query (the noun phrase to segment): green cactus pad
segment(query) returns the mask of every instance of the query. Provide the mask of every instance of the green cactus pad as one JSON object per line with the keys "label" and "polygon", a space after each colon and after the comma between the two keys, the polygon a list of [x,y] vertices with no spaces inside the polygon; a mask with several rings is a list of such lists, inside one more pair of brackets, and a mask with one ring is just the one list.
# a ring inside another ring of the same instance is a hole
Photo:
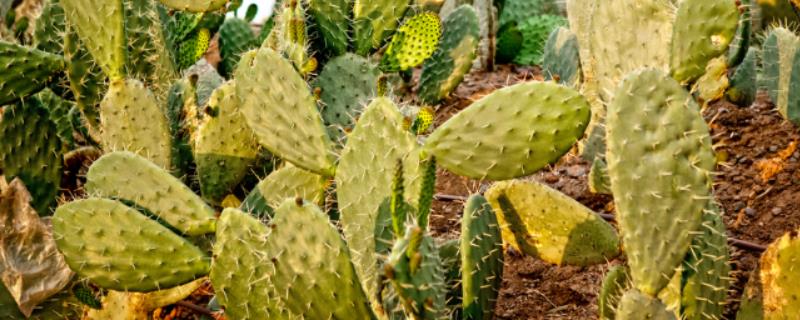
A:
{"label": "green cactus pad", "polygon": [[769,245],[767,249],[760,258],[761,267],[760,276],[763,293],[763,307],[765,319],[789,319],[800,314],[800,305],[796,302],[800,294],[800,288],[796,285],[800,279],[800,273],[796,266],[796,261],[800,260],[800,238],[797,237],[797,233],[793,231],[782,236]]}
{"label": "green cactus pad", "polygon": [[336,174],[338,208],[341,212],[340,221],[354,261],[355,268],[369,297],[377,296],[377,259],[374,255],[375,249],[374,234],[378,210],[383,200],[390,196],[392,191],[392,181],[398,160],[404,160],[405,200],[416,207],[420,187],[419,154],[416,138],[408,131],[403,128],[403,117],[392,102],[386,98],[377,98],[367,108],[351,134],[341,156]]}
{"label": "green cactus pad", "polygon": [[588,177],[588,185],[590,192],[600,194],[612,194],[611,187],[610,178],[608,175],[608,171],[607,164],[603,160],[599,158],[595,158],[590,169]]}
{"label": "green cactus pad", "polygon": [[380,65],[380,69],[386,72],[404,71],[419,66],[435,52],[438,46],[441,33],[441,22],[438,16],[432,13],[423,13],[413,17],[407,21],[397,30],[383,55]]}
{"label": "green cactus pad", "polygon": [[355,0],[353,9],[354,19],[354,45],[356,53],[365,57],[373,49],[379,48],[383,43],[387,36],[394,32],[399,22],[405,14],[409,6],[409,0]]}
{"label": "green cactus pad", "polygon": [[739,65],[730,80],[730,87],[726,93],[726,95],[729,100],[742,106],[749,106],[755,101],[758,88],[757,77],[759,49],[752,47],[748,51],[744,59]]}
{"label": "green cactus pad", "polygon": [[234,189],[248,173],[251,166],[255,163],[259,153],[258,143],[256,139],[239,110],[239,101],[234,83],[230,82],[216,89],[210,98],[209,107],[211,113],[199,127],[193,141],[193,148],[194,158],[197,165],[197,172],[203,197],[217,204]]}
{"label": "green cactus pad", "polygon": [[124,15],[123,0],[98,1],[94,0],[60,0],[69,24],[74,27],[88,50],[108,77],[116,80],[124,77],[127,51],[127,45],[124,22]]}
{"label": "green cactus pad", "polygon": [[446,295],[445,280],[445,270],[432,237],[422,234],[421,228],[406,230],[405,236],[397,240],[384,267],[384,275],[388,280],[397,294],[407,318],[424,320],[443,319],[445,314]]}
{"label": "green cactus pad", "polygon": [[598,298],[600,320],[614,320],[616,315],[616,311],[622,296],[628,289],[630,280],[628,274],[627,268],[623,265],[617,265],[611,267],[605,275],[601,287]]}
{"label": "green cactus pad", "polygon": [[95,61],[73,28],[67,28],[67,32],[64,38],[64,56],[67,66],[66,73],[73,96],[87,126],[91,133],[96,137],[100,126],[100,118],[99,111],[97,107],[107,89],[106,77],[101,68]]}
{"label": "green cactus pad", "polygon": [[735,35],[729,47],[728,54],[727,64],[731,66],[737,66],[742,63],[751,45],[753,34],[753,17],[752,0],[741,0],[738,7],[739,11],[739,20]]}
{"label": "green cactus pad", "polygon": [[46,0],[42,2],[42,12],[36,22],[33,36],[35,48],[46,52],[58,55],[63,54],[63,39],[66,27],[64,11],[60,4],[59,0]]}
{"label": "green cactus pad", "polygon": [[686,0],[680,2],[672,36],[671,69],[673,77],[681,83],[688,83],[703,75],[710,60],[727,53],[728,47],[734,38],[739,23],[739,12],[735,2],[724,0]]}
{"label": "green cactus pad", "polygon": [[30,98],[8,106],[0,110],[0,167],[7,179],[19,178],[30,192],[32,200],[31,204],[40,216],[51,215],[50,207],[55,205],[61,182],[63,149],[62,143],[57,134],[58,130],[57,125],[51,120],[49,112],[37,98]]}
{"label": "green cactus pad", "polygon": [[550,34],[555,30],[568,24],[567,20],[563,17],[554,15],[542,15],[532,17],[522,21],[518,27],[523,36],[523,42],[519,52],[514,59],[514,63],[521,65],[532,65],[541,64],[544,52],[545,45]]}
{"label": "green cactus pad", "polygon": [[236,74],[238,95],[241,100],[240,110],[255,133],[260,143],[272,153],[304,169],[329,177],[333,175],[332,143],[326,132],[314,100],[304,80],[295,70],[291,63],[276,52],[268,48],[261,48],[255,54],[252,63],[239,65]]}
{"label": "green cactus pad", "polygon": [[278,209],[275,217],[268,226],[241,211],[226,208],[221,218],[214,250],[216,258],[212,267],[211,277],[214,287],[218,289],[220,302],[227,307],[228,316],[238,319],[302,318],[311,319],[347,318],[368,319],[372,317],[367,299],[357,279],[345,244],[335,227],[329,223],[328,217],[312,204],[298,204],[293,200],[287,200]]}
{"label": "green cactus pad", "polygon": [[800,38],[791,31],[785,28],[778,27],[771,30],[763,44],[762,56],[763,66],[763,75],[761,86],[767,90],[772,101],[782,115],[787,116],[788,105],[790,104],[789,97],[792,74],[794,70],[799,68],[793,68],[797,50],[800,45]]}
{"label": "green cactus pad", "polygon": [[525,253],[551,263],[583,266],[601,263],[617,256],[620,251],[618,238],[613,227],[589,209],[563,194],[537,182],[507,181],[495,183],[485,194],[498,217],[504,242]]}
{"label": "green cactus pad", "polygon": [[323,47],[331,52],[334,56],[345,54],[348,48],[349,42],[348,30],[350,26],[350,12],[352,5],[352,0],[314,0],[308,2],[308,10],[313,17],[316,23],[316,28],[320,31],[323,43]]}
{"label": "green cactus pad", "polygon": [[188,102],[189,104],[195,93],[188,79],[182,79],[175,82],[169,90],[167,98],[167,110],[166,114],[168,120],[172,143],[172,149],[171,153],[172,157],[171,165],[173,173],[176,177],[183,177],[190,171],[190,167],[194,162],[188,134],[184,129],[184,125],[187,125],[192,122],[185,122],[184,107]]}
{"label": "green cactus pad", "polygon": [[[180,69],[186,69],[190,67],[203,57],[210,45],[210,30],[205,28],[201,28],[189,34],[188,38],[182,41],[179,46],[178,53],[178,65]],[[223,66],[225,61],[223,58]]]}
{"label": "green cactus pad", "polygon": [[419,85],[419,96],[422,101],[429,104],[435,104],[455,90],[472,67],[479,41],[479,21],[474,9],[468,5],[463,5],[447,16],[443,23],[443,33],[441,43],[433,56],[424,63]]}
{"label": "green cactus pad", "polygon": [[695,236],[692,241],[692,246],[687,255],[683,264],[681,296],[681,313],[684,319],[690,320],[719,319],[723,318],[724,307],[730,284],[730,276],[731,268],[729,264],[730,257],[728,253],[726,229],[719,206],[713,202],[704,213],[702,226],[700,230],[702,234]]}
{"label": "green cactus pad", "polygon": [[463,311],[464,318],[491,320],[494,313],[495,303],[502,283],[503,267],[503,252],[501,230],[496,217],[490,205],[485,198],[476,195],[469,198],[465,206],[463,218],[461,224],[461,239],[460,243],[462,283]]}
{"label": "green cactus pad", "polygon": [[569,86],[576,87],[580,79],[580,60],[577,36],[563,26],[554,30],[550,35],[545,45],[543,54],[542,63],[543,71],[547,80],[554,80],[559,83]]}
{"label": "green cactus pad", "polygon": [[110,85],[108,92],[101,103],[100,110],[102,129],[102,144],[106,152],[121,150],[132,151],[146,158],[165,169],[169,169],[171,162],[171,137],[165,113],[153,94],[140,82],[136,80],[114,80]]}
{"label": "green cactus pad", "polygon": [[271,173],[254,188],[243,202],[241,207],[243,211],[251,213],[257,216],[273,216],[273,211],[279,206],[288,198],[302,198],[312,203],[321,204],[324,197],[324,193],[329,181],[321,176],[293,166],[286,166]]}
{"label": "green cactus pad", "polygon": [[148,210],[179,230],[189,235],[199,235],[215,231],[215,212],[209,207],[187,187],[165,170],[139,156],[129,152],[115,152],[106,155],[94,162],[87,173],[87,182],[85,187],[88,194],[104,197],[122,199],[132,201]]}
{"label": "green cactus pad", "polygon": [[630,289],[621,296],[615,320],[640,320],[644,319],[653,320],[676,320],[675,314],[668,310],[665,304],[656,298],[651,297],[634,289]]}
{"label": "green cactus pad", "polygon": [[135,210],[116,201],[104,199],[87,199],[75,201],[59,207],[53,219],[53,232],[59,249],[64,255],[69,266],[81,276],[104,288],[114,290],[145,292],[183,284],[207,274],[210,268],[210,260],[201,250],[153,220],[149,219]]}
{"label": "green cactus pad", "polygon": [[44,88],[47,84],[54,80],[57,74],[65,69],[65,62],[62,57],[39,50],[22,46],[4,41],[0,41],[0,76],[0,105],[10,104],[37,92]]}
{"label": "green cactus pad", "polygon": [[457,174],[478,179],[504,180],[532,174],[547,165],[554,162],[567,152],[583,134],[591,116],[588,102],[576,91],[553,83],[529,82],[498,90],[476,102],[450,119],[431,134],[425,145],[425,150],[436,157],[439,165]]}
{"label": "green cactus pad", "polygon": [[74,108],[74,104],[70,101],[65,100],[58,96],[49,89],[45,89],[37,94],[35,96],[48,111],[50,120],[56,125],[58,138],[59,137],[63,144],[67,149],[72,150],[74,146],[74,140],[73,131],[75,131],[73,123],[80,120],[70,111]]}
{"label": "green cactus pad", "polygon": [[789,81],[787,105],[783,106],[779,106],[779,112],[788,120],[796,125],[800,126],[800,50],[796,50],[791,68],[790,83]]}
{"label": "green cactus pad", "polygon": [[128,57],[126,66],[130,77],[139,79],[148,85],[149,89],[154,92],[159,101],[163,101],[172,83],[178,76],[177,67],[173,61],[160,16],[158,12],[160,5],[153,0],[124,0],[125,12],[125,29],[127,41]]}
{"label": "green cactus pad", "polygon": [[197,13],[202,12],[209,12],[217,10],[221,8],[227,4],[229,0],[160,0],[161,3],[170,8],[178,10],[193,12]]}
{"label": "green cactus pad", "polygon": [[[503,0],[504,4],[497,9],[501,9],[499,20],[499,24],[502,25],[514,21],[523,21],[528,18],[533,16],[537,16],[545,14],[560,14],[560,10],[557,4],[558,1],[550,0]],[[499,1],[493,1],[496,3]]]}
{"label": "green cactus pad", "polygon": [[376,89],[380,71],[371,63],[367,59],[357,55],[348,53],[331,60],[326,64],[316,81],[316,85],[321,91],[320,97],[321,103],[320,112],[332,138],[341,139],[346,132],[350,132],[355,124],[356,120],[361,114],[366,106],[377,94]]}
{"label": "green cactus pad", "polygon": [[225,78],[222,77],[213,66],[208,63],[205,59],[201,59],[194,64],[194,65],[184,72],[184,79],[189,80],[190,82],[196,78],[196,83],[194,83],[195,95],[195,107],[206,107],[214,91],[225,83]]}
{"label": "green cactus pad", "polygon": [[615,94],[616,98],[608,107],[607,130],[608,147],[607,159],[620,230],[635,287],[647,295],[655,295],[665,287],[687,252],[693,233],[700,225],[702,213],[710,197],[711,175],[716,163],[708,127],[700,113],[699,107],[688,93],[673,79],[661,71],[649,69],[634,73],[625,79]]}
{"label": "green cactus pad", "polygon": [[587,6],[595,6],[588,18],[591,22],[581,31],[588,35],[588,45],[586,49],[591,49],[590,73],[598,82],[597,91],[606,103],[610,102],[620,81],[629,73],[642,68],[650,67],[662,70],[668,70],[670,61],[670,45],[673,28],[675,5],[672,1],[656,0],[611,0],[607,1],[597,1],[593,4],[583,4]]}
{"label": "green cactus pad", "polygon": [[238,64],[242,54],[252,49],[256,48],[259,44],[249,24],[244,20],[236,18],[230,18],[225,21],[220,28],[219,33],[219,45],[222,61],[220,67],[220,74],[228,76],[232,76]]}

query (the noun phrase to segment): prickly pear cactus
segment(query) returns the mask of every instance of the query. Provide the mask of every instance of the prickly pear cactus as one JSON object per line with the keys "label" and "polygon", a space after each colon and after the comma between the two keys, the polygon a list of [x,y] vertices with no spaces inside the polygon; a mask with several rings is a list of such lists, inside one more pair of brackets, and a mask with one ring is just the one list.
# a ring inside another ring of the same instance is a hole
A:
{"label": "prickly pear cactus", "polygon": [[262,48],[254,53],[247,53],[254,58],[242,58],[251,63],[240,64],[236,74],[238,95],[241,100],[240,110],[262,145],[272,153],[304,169],[329,177],[333,175],[333,158],[331,154],[332,144],[327,134],[314,100],[305,81],[295,70],[291,63],[269,48]]}
{"label": "prickly pear cactus", "polygon": [[778,106],[781,113],[785,118],[796,125],[800,125],[800,50],[796,50],[793,60],[788,91],[789,89],[787,103],[784,107]]}
{"label": "prickly pear cactus", "polygon": [[385,72],[405,71],[421,64],[435,52],[439,44],[441,33],[441,22],[436,14],[430,13],[421,13],[409,19],[395,32],[390,43],[384,53],[379,68]]}
{"label": "prickly pear cactus", "polygon": [[[153,0],[124,0],[126,41],[128,56],[126,67],[129,77],[139,79],[148,85],[150,90],[154,92],[159,101],[163,101],[174,79],[178,78],[178,71],[172,57],[159,13],[160,5]],[[205,48],[207,48],[208,38],[206,34]],[[199,50],[204,53],[205,49]]]}
{"label": "prickly pear cactus", "polygon": [[563,17],[554,15],[542,15],[529,18],[520,23],[518,27],[522,34],[523,40],[520,51],[515,57],[514,62],[521,65],[530,65],[541,64],[543,56],[545,45],[551,32],[568,24],[567,20]]}
{"label": "prickly pear cactus", "polygon": [[384,266],[384,276],[391,284],[398,296],[407,318],[424,320],[433,319],[442,319],[445,313],[445,305],[446,291],[444,279],[445,272],[435,244],[432,237],[425,235],[419,227],[412,227],[407,230],[402,238],[398,239],[393,247],[387,262]]}
{"label": "prickly pear cactus", "polygon": [[328,184],[328,180],[321,176],[290,165],[274,171],[258,184],[245,199],[241,205],[241,209],[256,216],[261,216],[272,217],[275,209],[283,203],[287,198],[301,198],[311,203],[320,204],[324,197],[324,193]]}
{"label": "prickly pear cactus", "polygon": [[603,160],[599,158],[595,158],[592,164],[588,177],[588,182],[589,188],[592,193],[607,194],[612,194],[611,188],[611,184],[610,179],[608,175],[608,169],[607,164]]}
{"label": "prickly pear cactus", "polygon": [[171,137],[165,113],[153,93],[137,80],[114,80],[110,85],[109,89],[102,101],[100,107],[102,138],[103,147],[107,152],[121,150],[132,151],[150,160],[165,169],[169,169],[171,164]]}
{"label": "prickly pear cactus", "polygon": [[[216,258],[212,266],[211,281],[220,293],[219,298],[229,316],[239,319],[264,319],[296,317],[310,319],[347,318],[368,319],[373,318],[368,301],[357,278],[345,243],[326,215],[314,205],[291,199],[285,201],[277,210],[275,217],[268,226],[240,211],[226,208],[221,217],[214,251]],[[251,282],[252,276],[264,281]]]}
{"label": "prickly pear cactus", "polygon": [[97,107],[107,89],[106,77],[101,68],[95,61],[86,47],[80,39],[74,29],[68,26],[64,39],[64,57],[66,60],[66,74],[74,99],[87,127],[94,138],[99,137],[100,119],[99,111]]}
{"label": "prickly pear cactus", "polygon": [[616,233],[613,227],[589,209],[563,194],[544,185],[535,182],[508,181],[495,183],[485,194],[498,217],[504,242],[529,255],[540,258],[550,263],[586,266],[604,262],[618,255],[620,250]]}
{"label": "prickly pear cactus", "polygon": [[430,104],[435,104],[455,90],[472,67],[474,61],[479,40],[479,28],[477,15],[470,5],[463,5],[447,16],[443,23],[443,36],[438,48],[431,58],[424,63],[419,85],[418,95],[423,102]]}
{"label": "prickly pear cactus", "polygon": [[39,91],[55,79],[58,73],[64,70],[66,66],[63,57],[39,50],[22,46],[0,40],[0,63],[3,67],[0,71],[0,105],[15,102]]}
{"label": "prickly pear cactus", "polygon": [[739,20],[735,35],[729,47],[728,53],[727,64],[732,67],[737,66],[742,63],[751,45],[753,34],[753,15],[752,0],[743,0],[738,2],[739,16]]}
{"label": "prickly pear cactus", "polygon": [[739,23],[739,10],[735,2],[724,0],[685,0],[680,2],[672,34],[671,69],[672,76],[681,83],[688,83],[703,75],[706,70],[706,65],[713,59],[727,53],[729,44],[733,41]]}
{"label": "prickly pear cactus", "polygon": [[51,215],[50,207],[54,205],[58,195],[61,178],[62,159],[63,153],[62,142],[57,135],[58,129],[55,123],[51,120],[49,111],[37,98],[30,98],[0,109],[0,167],[8,180],[18,177],[23,182],[31,194],[32,205],[39,215]]}
{"label": "prickly pear cactus", "polygon": [[581,69],[577,36],[568,29],[563,27],[559,27],[552,32],[546,42],[543,53],[542,62],[542,68],[546,79],[555,81],[568,86],[576,87],[580,79],[580,75]]}
{"label": "prickly pear cactus", "polygon": [[431,134],[424,146],[425,152],[435,156],[440,166],[460,175],[478,179],[504,180],[532,174],[547,165],[555,161],[568,151],[583,134],[590,117],[589,103],[576,91],[553,83],[529,82],[500,89],[476,102],[450,119]]}
{"label": "prickly pear cactus", "polygon": [[239,109],[239,99],[236,95],[236,88],[232,81],[216,89],[211,97],[208,108],[210,113],[199,127],[193,141],[193,157],[197,165],[197,173],[201,188],[201,192],[204,198],[218,204],[222,199],[233,191],[250,170],[256,161],[259,154],[259,147],[255,136],[248,126]]}
{"label": "prickly pear cactus", "polygon": [[707,319],[722,319],[725,304],[730,284],[730,274],[731,268],[729,264],[730,257],[728,253],[726,227],[722,220],[722,212],[718,205],[712,202],[703,215],[703,222],[700,229],[701,234],[695,236],[692,241],[692,246],[685,259],[683,265],[681,295],[681,313],[683,318],[700,320]]}
{"label": "prickly pear cactus", "polygon": [[628,274],[627,268],[623,265],[617,265],[610,268],[604,277],[598,297],[599,315],[601,320],[615,320],[616,312],[623,294],[629,287],[630,280]]}
{"label": "prickly pear cactus", "polygon": [[800,273],[797,268],[793,267],[800,257],[800,243],[797,233],[793,231],[784,235],[773,242],[762,255],[760,261],[760,276],[763,293],[763,303],[764,319],[770,320],[775,319],[789,319],[800,314],[800,307],[796,299],[800,294],[800,289],[796,285],[800,279]]}
{"label": "prickly pear cactus", "polygon": [[124,18],[124,8],[122,0],[107,1],[85,0],[62,0],[61,4],[64,9],[68,23],[75,28],[83,43],[107,76],[113,79],[121,79],[125,74],[127,47]]}
{"label": "prickly pear cactus", "polygon": [[189,189],[167,171],[141,157],[129,152],[115,152],[106,155],[94,162],[87,173],[86,191],[90,195],[131,201],[148,210],[175,228],[188,235],[200,235],[215,231],[215,212]]}
{"label": "prickly pear cactus", "polygon": [[[419,161],[420,157],[416,139],[411,133],[403,128],[403,117],[392,102],[386,98],[377,98],[368,106],[351,134],[340,158],[336,173],[337,197],[341,224],[353,258],[356,270],[369,297],[376,297],[378,292],[376,276],[378,271],[377,260],[375,256],[375,227],[380,205],[392,192],[392,181],[398,160],[403,160],[405,201],[416,207],[420,186]],[[376,300],[373,305],[380,305]]]}
{"label": "prickly pear cactus", "polygon": [[166,111],[171,137],[171,155],[172,157],[171,166],[173,173],[176,177],[184,177],[190,171],[190,167],[194,162],[190,142],[189,134],[184,126],[191,126],[192,121],[187,121],[184,112],[184,108],[187,103],[190,104],[194,100],[195,92],[189,80],[185,79],[181,79],[173,83],[167,95],[167,107]]}
{"label": "prickly pear cactus", "polygon": [[167,289],[144,293],[134,292],[124,292],[109,290],[107,294],[103,297],[102,307],[90,310],[85,315],[85,320],[101,320],[106,319],[133,320],[146,319],[153,316],[153,311],[159,308],[174,304],[188,297],[205,283],[207,279],[201,278],[183,285]]}
{"label": "prickly pear cactus", "polygon": [[167,288],[186,283],[207,274],[210,268],[210,260],[201,250],[157,222],[148,218],[137,211],[117,201],[104,199],[87,199],[71,202],[59,207],[53,219],[53,231],[59,250],[63,253],[68,264],[77,274],[104,288],[115,290],[144,292]]}
{"label": "prickly pear cactus", "polygon": [[[205,54],[209,47],[210,35],[210,30],[206,28],[200,28],[189,35],[185,40],[180,43],[178,50],[178,67],[183,70],[189,68]],[[223,56],[223,71],[227,61]],[[220,45],[220,52],[226,52]],[[224,42],[221,37],[220,36],[220,43]]]}
{"label": "prickly pear cactus", "polygon": [[222,61],[220,68],[221,75],[232,76],[241,57],[241,55],[249,50],[256,48],[259,44],[249,24],[244,20],[236,18],[228,18],[219,29],[219,44]]}
{"label": "prickly pear cactus", "polygon": [[160,0],[162,4],[166,5],[168,7],[176,10],[180,10],[194,12],[208,12],[216,10],[222,8],[230,0]]}
{"label": "prickly pear cactus", "polygon": [[464,318],[491,320],[494,313],[495,303],[502,283],[503,265],[503,250],[500,226],[494,213],[489,203],[484,197],[475,195],[467,200],[461,225],[461,238],[460,245],[461,261],[463,312]]}
{"label": "prickly pear cactus", "polygon": [[647,69],[630,74],[615,92],[616,99],[608,106],[607,132],[608,146],[607,157],[611,188],[615,197],[618,221],[635,288],[647,295],[654,296],[665,287],[688,250],[694,232],[700,225],[703,211],[710,197],[711,175],[716,163],[708,127],[700,113],[699,107],[688,93],[677,82],[662,71]]}
{"label": "prickly pear cactus", "polygon": [[642,293],[635,289],[630,289],[621,296],[615,320],[639,320],[643,319],[654,320],[676,320],[675,314],[667,310],[667,306],[657,298],[654,298]]}
{"label": "prickly pear cactus", "polygon": [[742,106],[749,106],[755,101],[758,88],[757,78],[758,62],[758,58],[760,50],[752,46],[747,52],[747,54],[737,68],[730,80],[730,87],[726,93],[726,95],[729,100]]}
{"label": "prickly pear cactus", "polygon": [[338,140],[343,138],[346,132],[351,132],[356,120],[360,116],[366,106],[377,94],[377,83],[381,73],[377,67],[364,58],[354,54],[348,53],[331,60],[326,64],[316,81],[315,86],[320,89],[320,112],[331,137]]}
{"label": "prickly pear cactus", "polygon": [[59,55],[63,54],[63,39],[66,26],[64,11],[60,4],[59,0],[46,0],[42,2],[42,11],[39,17],[36,21],[33,36],[33,43],[35,48],[46,52]]}
{"label": "prickly pear cactus", "polygon": [[387,37],[396,29],[399,22],[405,14],[409,6],[409,1],[405,0],[355,0],[353,9],[354,41],[355,52],[360,55],[365,56],[370,53],[373,49],[379,48]]}
{"label": "prickly pear cactus", "polygon": [[338,56],[346,53],[349,45],[349,38],[348,31],[350,27],[350,12],[353,0],[313,0],[308,2],[308,10],[315,20],[317,28],[321,33],[323,47],[333,55]]}
{"label": "prickly pear cactus", "polygon": [[514,21],[523,21],[533,16],[537,16],[545,14],[551,14],[556,15],[561,13],[556,0],[505,0],[503,6],[498,8],[502,10],[499,19],[499,24],[502,25]]}
{"label": "prickly pear cactus", "polygon": [[797,49],[800,45],[800,38],[788,29],[782,27],[778,27],[771,30],[763,44],[762,54],[763,68],[763,73],[760,86],[767,90],[771,99],[781,114],[788,118],[788,110],[791,103],[789,96],[793,71],[800,68],[794,68]]}

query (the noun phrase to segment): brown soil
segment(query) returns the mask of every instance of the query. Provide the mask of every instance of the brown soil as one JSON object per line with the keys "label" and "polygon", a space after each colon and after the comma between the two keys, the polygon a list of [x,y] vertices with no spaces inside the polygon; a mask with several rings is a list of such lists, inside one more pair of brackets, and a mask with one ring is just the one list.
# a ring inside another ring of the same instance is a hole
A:
{"label": "brown soil", "polygon": [[[800,151],[792,150],[791,144],[800,140],[797,128],[782,119],[763,94],[753,106],[742,108],[726,102],[716,102],[705,109],[704,114],[711,127],[715,147],[721,159],[715,184],[716,197],[726,211],[725,220],[731,237],[766,245],[786,232],[800,227]],[[497,319],[593,319],[597,317],[597,296],[604,273],[610,265],[621,263],[614,260],[605,265],[586,267],[556,266],[507,250],[503,284],[495,312]],[[596,195],[589,192],[586,180],[590,164],[574,156],[567,155],[556,165],[533,176],[538,181],[546,183],[600,213],[613,213],[613,199],[609,196]],[[497,88],[532,79],[539,79],[538,70],[501,66],[496,73],[472,73],[439,111],[438,125],[471,103]],[[742,289],[758,261],[759,252],[731,247],[734,280],[725,318],[734,319]],[[437,236],[449,238],[457,237],[460,231],[460,219],[463,203],[447,201],[436,201],[431,219],[432,232]],[[437,183],[437,193],[451,195],[466,196],[484,191],[491,183],[467,179],[440,170]]]}

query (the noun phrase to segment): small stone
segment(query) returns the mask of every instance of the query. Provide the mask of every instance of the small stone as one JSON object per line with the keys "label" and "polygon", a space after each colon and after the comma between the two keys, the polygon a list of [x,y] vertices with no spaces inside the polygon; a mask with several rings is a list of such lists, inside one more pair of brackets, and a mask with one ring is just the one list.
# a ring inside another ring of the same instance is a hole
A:
{"label": "small stone", "polygon": [[782,209],[778,207],[776,207],[771,210],[771,211],[773,215],[780,215],[782,213]]}
{"label": "small stone", "polygon": [[778,149],[778,147],[776,146],[770,146],[769,149],[770,152],[776,152]]}
{"label": "small stone", "polygon": [[741,210],[746,206],[744,202],[739,201],[739,202],[734,203],[733,208],[733,210],[737,212]]}
{"label": "small stone", "polygon": [[750,217],[755,217],[756,213],[756,210],[750,207],[746,207],[748,208],[745,208],[745,214]]}

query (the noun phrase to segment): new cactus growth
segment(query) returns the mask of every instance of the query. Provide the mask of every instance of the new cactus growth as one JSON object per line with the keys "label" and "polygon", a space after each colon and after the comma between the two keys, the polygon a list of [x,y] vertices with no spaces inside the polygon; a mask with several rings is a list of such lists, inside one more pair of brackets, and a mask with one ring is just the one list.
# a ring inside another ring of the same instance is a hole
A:
{"label": "new cactus growth", "polygon": [[460,175],[480,179],[503,180],[532,174],[565,154],[583,134],[590,117],[589,103],[576,91],[553,83],[528,82],[498,90],[476,102],[447,121],[431,134],[424,146],[424,151],[437,157],[439,165]]}
{"label": "new cactus growth", "polygon": [[441,34],[441,23],[437,15],[430,13],[423,13],[413,17],[405,22],[396,32],[383,55],[379,68],[385,72],[405,71],[420,65],[434,53],[438,46]]}
{"label": "new cactus growth", "polygon": [[619,87],[609,108],[608,124],[608,168],[617,211],[617,217],[635,288],[647,295],[654,296],[665,287],[688,250],[692,237],[692,232],[700,226],[703,211],[710,197],[711,173],[716,164],[708,128],[700,113],[699,107],[684,89],[678,83],[663,72],[655,70],[643,70],[629,75]]}
{"label": "new cactus growth", "polygon": [[412,319],[440,319],[444,316],[446,291],[444,279],[444,269],[436,246],[431,237],[423,234],[421,229],[417,227],[411,227],[406,231],[404,236],[397,240],[384,267],[385,276],[391,284],[397,294],[404,311]]}
{"label": "new cactus growth", "polygon": [[58,208],[53,219],[53,230],[59,249],[64,255],[69,266],[81,276],[105,288],[126,291],[151,291],[183,284],[207,274],[210,267],[210,261],[201,250],[157,222],[149,219],[135,210],[117,201],[104,199],[86,199],[72,202]]}
{"label": "new cactus growth", "polygon": [[619,242],[614,228],[589,209],[568,197],[544,185],[533,182],[510,181],[496,183],[485,193],[498,217],[502,231],[503,241],[524,253],[555,264],[588,265],[605,262],[619,254]]}
{"label": "new cactus growth", "polygon": [[479,40],[479,26],[477,14],[471,6],[463,5],[447,16],[443,23],[443,36],[438,48],[431,58],[424,63],[419,85],[419,96],[422,101],[429,104],[435,104],[455,90],[472,67],[474,61]]}

